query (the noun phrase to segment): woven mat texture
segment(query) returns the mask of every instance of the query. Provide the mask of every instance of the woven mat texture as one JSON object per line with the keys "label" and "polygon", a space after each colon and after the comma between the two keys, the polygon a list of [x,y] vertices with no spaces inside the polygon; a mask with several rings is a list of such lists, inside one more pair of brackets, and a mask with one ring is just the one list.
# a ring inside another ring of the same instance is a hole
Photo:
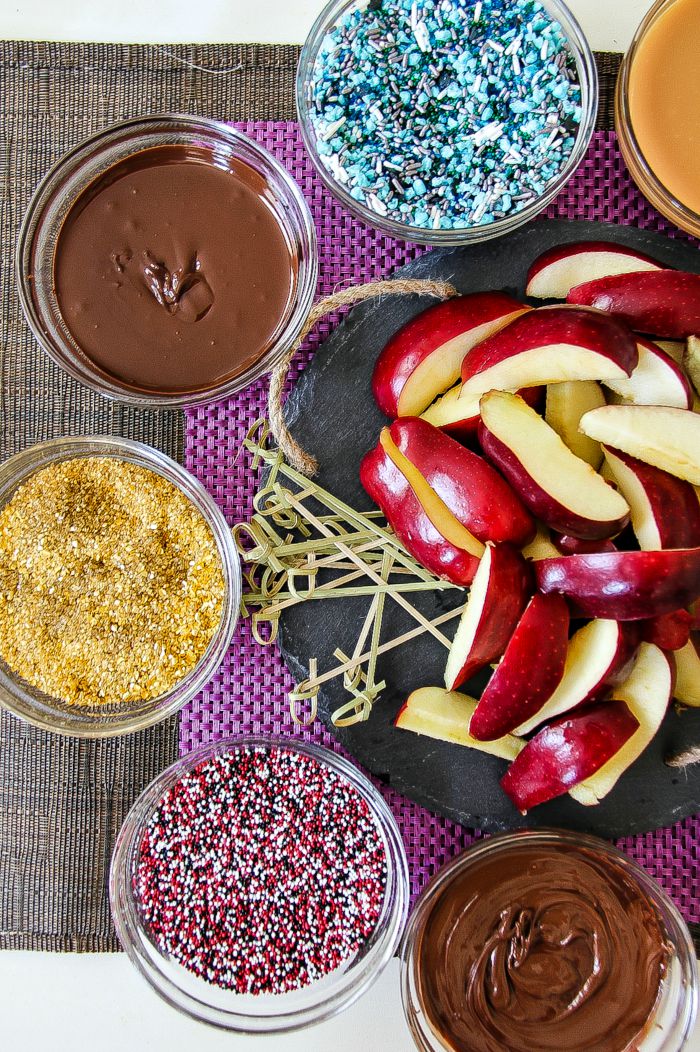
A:
{"label": "woven mat texture", "polygon": [[[148,112],[177,111],[228,119],[260,117],[284,120],[293,117],[293,80],[298,49],[290,47],[230,46],[169,48],[0,41],[0,239],[0,455],[2,459],[35,442],[64,434],[118,434],[142,440],[182,459],[182,414],[135,411],[102,399],[66,377],[38,348],[23,320],[14,284],[14,248],[20,223],[35,186],[51,165],[68,149],[107,124]],[[57,737],[25,726],[7,714],[0,715],[0,948],[103,951],[119,949],[108,912],[107,875],[113,842],[127,810],[144,786],[177,757],[177,719],[129,738],[93,743]],[[212,74],[191,68],[190,63],[217,70]]]}

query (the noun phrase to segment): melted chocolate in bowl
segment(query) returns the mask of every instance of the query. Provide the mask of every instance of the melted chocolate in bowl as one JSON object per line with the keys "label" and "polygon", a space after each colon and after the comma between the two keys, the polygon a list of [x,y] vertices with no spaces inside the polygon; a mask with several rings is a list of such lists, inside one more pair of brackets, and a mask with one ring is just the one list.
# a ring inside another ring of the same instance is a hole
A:
{"label": "melted chocolate in bowl", "polygon": [[446,1046],[460,1052],[546,1052],[589,1052],[621,1052],[643,1031],[656,1006],[669,955],[663,923],[650,899],[615,860],[564,844],[548,847],[523,846],[483,856],[448,881],[427,915],[416,946],[421,1005],[431,1025]]}
{"label": "melted chocolate in bowl", "polygon": [[297,259],[274,208],[272,194],[265,178],[248,165],[204,147],[170,145],[146,149],[115,164],[83,192],[67,214],[57,240],[53,266],[56,299],[64,322],[83,354],[103,372],[131,390],[175,394],[195,394],[238,375],[266,353],[290,310],[297,279]]}

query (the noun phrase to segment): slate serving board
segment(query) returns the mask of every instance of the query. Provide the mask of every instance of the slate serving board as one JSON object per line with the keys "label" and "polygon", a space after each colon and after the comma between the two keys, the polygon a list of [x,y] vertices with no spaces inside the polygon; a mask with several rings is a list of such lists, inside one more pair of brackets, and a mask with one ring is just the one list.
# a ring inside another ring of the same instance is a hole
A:
{"label": "slate serving board", "polygon": [[[366,723],[343,729],[332,727],[329,713],[349,698],[339,679],[329,682],[319,696],[319,716],[359,763],[400,792],[432,810],[467,826],[491,830],[558,825],[611,837],[650,831],[700,811],[700,764],[682,771],[667,766],[663,759],[700,740],[700,709],[677,714],[672,707],[653,742],[600,805],[586,809],[565,795],[521,817],[498,785],[506,762],[473,750],[396,729],[392,722],[405,698],[415,687],[442,683],[447,650],[427,634],[379,658],[377,679],[386,679],[387,687]],[[358,467],[386,421],[373,402],[370,379],[376,358],[390,335],[434,300],[416,296],[393,296],[361,304],[335,329],[300,378],[285,408],[286,417],[294,437],[320,461],[319,483],[359,510],[372,507],[358,480]],[[539,253],[555,245],[578,240],[607,239],[645,251],[671,267],[700,272],[700,253],[695,247],[653,232],[592,222],[538,220],[509,236],[477,246],[429,252],[392,275],[450,280],[462,293],[499,288],[522,298],[528,265]],[[280,634],[281,651],[297,681],[308,675],[308,657],[318,657],[320,671],[335,663],[332,653],[336,647],[351,652],[369,602],[363,599],[301,604],[284,612]],[[465,601],[461,589],[422,596],[420,608],[432,617]],[[396,604],[387,602],[382,639],[399,634],[413,624]],[[478,696],[486,680],[485,675],[461,689]],[[457,624],[457,617],[442,629],[450,639]]]}

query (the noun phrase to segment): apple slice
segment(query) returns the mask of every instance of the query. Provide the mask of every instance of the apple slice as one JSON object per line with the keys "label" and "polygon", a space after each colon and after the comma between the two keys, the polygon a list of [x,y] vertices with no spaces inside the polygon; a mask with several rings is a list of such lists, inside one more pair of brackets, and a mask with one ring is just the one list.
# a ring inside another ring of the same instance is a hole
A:
{"label": "apple slice", "polygon": [[634,330],[667,339],[683,339],[700,331],[700,274],[664,269],[604,277],[572,287],[567,297],[567,303],[587,306],[611,313],[629,324]]}
{"label": "apple slice", "polygon": [[643,642],[640,646],[628,678],[615,688],[613,695],[615,700],[623,701],[638,723],[638,729],[613,756],[591,776],[580,782],[570,790],[570,795],[578,802],[586,806],[596,805],[611,791],[625,770],[636,761],[655,735],[667,711],[673,690],[674,672],[672,663],[660,648],[652,644]]}
{"label": "apple slice", "polygon": [[608,537],[619,532],[629,519],[629,508],[623,497],[603,480],[590,465],[573,454],[554,430],[516,394],[491,390],[481,398],[481,422],[479,426],[479,440],[486,455],[505,475],[531,512],[555,530],[587,539]]}
{"label": "apple slice", "polygon": [[510,735],[506,735],[499,739],[486,742],[475,740],[468,731],[469,722],[477,704],[476,700],[461,693],[448,691],[440,687],[425,687],[413,691],[399,712],[395,720],[396,727],[437,739],[472,748],[509,760],[515,759],[525,743]]}
{"label": "apple slice", "polygon": [[449,653],[445,673],[445,683],[448,690],[454,690],[481,668],[502,656],[531,593],[531,573],[521,554],[508,544],[495,546],[488,544],[477,571]]}
{"label": "apple slice", "polygon": [[457,585],[465,586],[471,582],[478,567],[478,559],[484,547],[465,529],[462,545],[447,539],[431,521],[406,478],[379,444],[363,458],[360,468],[360,481],[372,500],[380,507],[400,542],[430,572]]}
{"label": "apple slice", "polygon": [[677,651],[682,649],[690,639],[692,620],[691,614],[686,610],[680,609],[639,623],[640,636],[643,641],[653,644],[666,651]]}
{"label": "apple slice", "polygon": [[691,632],[700,631],[700,598],[689,604],[688,611],[691,617]]}
{"label": "apple slice", "polygon": [[552,723],[544,726],[526,745],[509,767],[500,784],[515,806],[523,813],[570,790],[579,783],[589,778],[623,748],[637,730],[639,722],[623,700],[601,702],[560,717]]}
{"label": "apple slice", "polygon": [[537,726],[588,701],[598,700],[618,674],[628,665],[634,653],[636,643],[631,634],[618,622],[608,619],[594,619],[579,629],[569,640],[563,675],[559,684],[538,712],[520,725],[515,732],[519,737],[528,734]]}
{"label": "apple slice", "polygon": [[540,560],[533,564],[537,585],[543,594],[561,594],[568,598],[576,615],[624,620],[641,620],[685,607],[700,595],[700,548],[653,551],[624,551],[565,556]]}
{"label": "apple slice", "polygon": [[462,360],[471,347],[504,326],[512,319],[530,309],[502,292],[480,292],[448,300],[431,306],[400,328],[388,342],[378,357],[374,370],[372,384],[375,398],[380,409],[389,417],[419,415],[436,397],[444,392],[459,379]]}
{"label": "apple slice", "polygon": [[[476,435],[480,418],[479,405],[481,394],[462,397],[462,385],[458,384],[435,402],[422,414],[421,418],[451,435],[456,437],[469,439]],[[543,387],[522,388],[518,393],[530,406],[537,407],[544,389]],[[590,439],[578,434],[579,440],[594,445]]]}
{"label": "apple slice", "polygon": [[567,381],[618,379],[631,374],[638,361],[637,344],[627,327],[614,318],[597,311],[563,307],[541,307],[522,315],[504,329],[478,344],[466,356],[462,366],[463,396],[486,392],[493,389],[515,391],[520,388]]}
{"label": "apple slice", "polygon": [[[512,543],[519,547],[534,535],[534,523],[520,498],[496,470],[484,459],[420,418],[401,418],[382,432],[381,442],[407,477],[436,526],[442,528],[443,514],[435,502],[435,496],[452,516],[482,542]],[[436,508],[434,517],[429,505]]]}
{"label": "apple slice", "polygon": [[639,361],[631,376],[605,381],[606,385],[627,403],[639,405],[659,405],[687,409],[691,409],[693,402],[693,393],[682,368],[655,343],[642,337],[637,337]]}
{"label": "apple slice", "polygon": [[639,545],[644,550],[657,550],[667,548],[691,548],[700,546],[700,503],[691,484],[658,468],[645,463],[623,452],[605,448],[605,460],[615,481],[630,508],[632,526]]}
{"label": "apple slice", "polygon": [[696,392],[700,395],[700,338],[696,335],[690,335],[687,340],[683,353],[682,363],[685,370],[693,385]]}
{"label": "apple slice", "polygon": [[686,345],[683,341],[673,340],[655,340],[656,345],[679,365],[683,365],[683,358]]}
{"label": "apple slice", "polygon": [[479,740],[492,740],[510,732],[540,709],[553,692],[563,675],[568,639],[569,615],[566,603],[561,597],[536,594],[530,601],[517,624],[503,656],[481,697],[469,725],[470,734]]}
{"label": "apple slice", "polygon": [[676,666],[676,679],[674,695],[680,703],[693,707],[700,707],[700,634],[693,633],[687,644],[674,655]]}
{"label": "apple slice", "polygon": [[597,470],[601,463],[603,456],[600,444],[590,439],[579,430],[580,419],[586,412],[606,404],[605,394],[599,384],[592,380],[580,380],[551,384],[547,387],[545,417],[546,422],[554,429],[563,441],[574,454]]}
{"label": "apple slice", "polygon": [[612,552],[618,550],[616,544],[611,540],[606,538],[595,540],[586,540],[569,535],[555,533],[552,538],[557,552],[563,554],[585,554],[597,552]]}
{"label": "apple slice", "polygon": [[610,405],[588,412],[582,417],[580,426],[584,433],[608,446],[618,449],[696,485],[700,484],[700,415],[682,409],[659,406]]}
{"label": "apple slice", "polygon": [[544,252],[533,262],[528,271],[526,293],[527,297],[547,299],[566,299],[571,287],[603,277],[652,270],[661,270],[664,266],[648,256],[613,242],[599,241],[586,241],[557,246]]}
{"label": "apple slice", "polygon": [[556,557],[560,554],[558,549],[552,541],[547,527],[542,522],[536,522],[536,533],[533,539],[526,545],[522,549],[522,553],[525,558],[534,561],[546,558]]}

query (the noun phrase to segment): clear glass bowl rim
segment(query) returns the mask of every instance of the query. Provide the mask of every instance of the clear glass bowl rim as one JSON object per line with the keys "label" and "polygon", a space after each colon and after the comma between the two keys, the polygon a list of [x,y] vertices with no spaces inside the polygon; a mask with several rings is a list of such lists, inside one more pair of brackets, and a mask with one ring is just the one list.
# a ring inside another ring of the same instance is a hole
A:
{"label": "clear glass bowl rim", "polygon": [[19,718],[44,730],[79,738],[106,738],[132,733],[157,723],[176,712],[204,687],[221,663],[230,643],[238,620],[242,585],[240,562],[232,534],[220,509],[198,480],[167,454],[138,441],[114,436],[68,436],[53,439],[28,447],[12,456],[0,466],[0,508],[4,507],[24,481],[50,464],[79,457],[94,456],[113,458],[137,464],[166,478],[194,505],[211,529],[218,548],[226,588],[220,623],[206,651],[188,675],[167,693],[143,703],[130,715],[126,705],[123,715],[108,714],[102,717],[97,710],[89,717],[83,707],[51,709],[49,696],[36,692],[47,701],[40,704],[26,689],[21,680],[0,665],[0,705]]}
{"label": "clear glass bowl rim", "polygon": [[[313,303],[318,277],[318,249],[314,223],[308,205],[298,184],[273,154],[251,137],[223,122],[194,115],[164,112],[134,117],[108,126],[83,140],[62,155],[49,170],[34,190],[21,224],[16,248],[15,279],[23,314],[36,340],[53,361],[68,374],[104,397],[143,408],[180,408],[231,397],[273,369],[298,338]],[[238,375],[198,393],[168,394],[135,391],[121,385],[118,380],[91,368],[89,359],[80,360],[51,319],[37,306],[31,284],[35,235],[50,204],[66,191],[65,182],[101,151],[125,140],[126,136],[162,135],[169,130],[174,134],[207,135],[221,140],[238,156],[239,152],[248,153],[261,164],[273,193],[276,188],[293,200],[298,215],[286,206],[283,210],[286,222],[295,235],[300,251],[299,279],[288,315],[274,341],[263,356]]]}
{"label": "clear glass bowl rim", "polygon": [[[133,804],[118,834],[112,858],[109,881],[110,905],[119,940],[135,968],[165,1001],[192,1018],[224,1030],[247,1034],[282,1033],[297,1030],[331,1018],[351,1005],[373,984],[398,948],[407,915],[409,899],[409,879],[405,848],[394,817],[380,793],[363,773],[345,758],[320,745],[280,735],[255,734],[229,736],[199,747],[181,758],[154,779]],[[262,1017],[213,1007],[180,988],[157,967],[151,956],[146,957],[138,942],[143,939],[153,947],[140,921],[130,879],[136,854],[145,825],[165,792],[197,764],[214,756],[247,747],[281,748],[313,758],[347,779],[367,803],[386,841],[387,895],[384,912],[369,942],[379,955],[355,973],[352,964],[341,976],[340,986],[311,1006]]]}
{"label": "clear glass bowl rim", "polygon": [[345,10],[358,4],[358,0],[330,0],[314,22],[301,51],[295,83],[295,102],[302,138],[317,173],[328,190],[349,211],[368,225],[399,239],[425,245],[450,247],[486,241],[509,233],[523,225],[540,213],[566,185],[583,158],[595,128],[598,103],[598,80],[597,69],[591,48],[577,20],[561,0],[540,0],[544,8],[561,24],[577,63],[582,91],[583,112],[574,147],[566,163],[541,196],[519,212],[490,224],[447,230],[428,230],[406,224],[381,216],[354,199],[332,175],[319,158],[307,103],[307,88],[310,83],[318,50],[325,35]]}
{"label": "clear glass bowl rim", "polygon": [[[595,836],[563,829],[543,827],[539,829],[523,830],[494,834],[474,843],[439,870],[426,885],[412,911],[401,943],[401,995],[405,1018],[417,1048],[423,1052],[449,1052],[448,1046],[441,1042],[429,1027],[420,1008],[415,1006],[413,990],[416,967],[415,953],[422,926],[439,894],[448,882],[484,855],[525,844],[544,847],[563,843],[575,848],[583,848],[616,861],[635,880],[661,913],[678,957],[682,972],[681,986],[685,993],[681,1018],[674,1020],[680,1028],[679,1033],[670,1035],[677,1043],[663,1045],[663,1052],[680,1052],[692,1030],[697,1015],[700,980],[693,941],[680,911],[664,890],[640,865],[611,843]],[[620,1052],[634,1052],[635,1043]]]}
{"label": "clear glass bowl rim", "polygon": [[663,185],[647,162],[633,129],[629,100],[629,84],[631,72],[638,49],[647,32],[661,14],[674,4],[677,0],[656,0],[641,21],[621,62],[615,90],[615,129],[623,159],[639,189],[655,208],[677,225],[693,235],[700,236],[700,215],[689,208],[679,200]]}

